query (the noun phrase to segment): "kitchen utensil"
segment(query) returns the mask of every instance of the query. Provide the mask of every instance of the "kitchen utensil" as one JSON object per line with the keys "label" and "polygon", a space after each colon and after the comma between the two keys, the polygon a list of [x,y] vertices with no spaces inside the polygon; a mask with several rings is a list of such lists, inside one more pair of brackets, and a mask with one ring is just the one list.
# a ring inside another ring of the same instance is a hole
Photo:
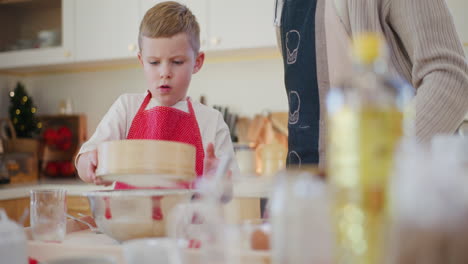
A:
{"label": "kitchen utensil", "polygon": [[41,190],[30,190],[30,208],[31,212],[30,219],[32,235],[34,240],[47,241],[61,241],[64,239],[66,232],[66,213],[67,209],[66,202],[66,189],[51,189]]}
{"label": "kitchen utensil", "polygon": [[136,238],[155,237],[161,237],[166,235],[166,222],[168,213],[176,204],[190,201],[193,192],[189,190],[134,190],[116,190],[96,191],[88,192],[84,194],[88,199],[93,216],[100,231],[118,241],[123,241]]}
{"label": "kitchen utensil", "polygon": [[195,146],[178,142],[155,140],[119,140],[101,143],[98,148],[98,166],[96,170],[96,175],[106,181],[118,181],[137,186],[165,186],[165,182],[172,182],[182,180],[191,180],[195,178]]}
{"label": "kitchen utensil", "polygon": [[247,135],[248,142],[254,142],[255,144],[259,144],[265,141],[263,138],[263,131],[265,126],[268,121],[267,117],[263,115],[256,115],[250,124]]}
{"label": "kitchen utensil", "polygon": [[230,130],[231,138],[233,142],[237,142],[238,140],[237,132],[236,131],[236,127],[238,116],[235,114],[230,114],[229,117],[228,126]]}
{"label": "kitchen utensil", "polygon": [[271,114],[270,112],[269,118],[273,126],[273,128],[277,130],[281,133],[286,136],[288,135],[288,121],[289,113],[287,112],[272,112]]}
{"label": "kitchen utensil", "polygon": [[246,117],[238,117],[236,123],[235,128],[235,132],[237,136],[239,144],[240,143],[249,143],[248,132],[250,126],[251,120],[250,118]]}
{"label": "kitchen utensil", "polygon": [[228,107],[223,107],[222,110],[223,117],[226,123],[227,118],[228,120],[229,111]]}
{"label": "kitchen utensil", "polygon": [[66,215],[68,219],[69,218],[73,220],[83,224],[89,227],[89,229],[93,232],[97,234],[102,234],[99,229],[93,226],[89,223],[83,220],[73,216],[67,213]]}
{"label": "kitchen utensil", "polygon": [[237,142],[238,140],[236,129],[237,115],[232,112],[229,111],[229,107],[225,106],[226,107],[216,105],[212,105],[215,110],[219,111],[222,116],[224,121],[228,127],[231,137],[232,142]]}

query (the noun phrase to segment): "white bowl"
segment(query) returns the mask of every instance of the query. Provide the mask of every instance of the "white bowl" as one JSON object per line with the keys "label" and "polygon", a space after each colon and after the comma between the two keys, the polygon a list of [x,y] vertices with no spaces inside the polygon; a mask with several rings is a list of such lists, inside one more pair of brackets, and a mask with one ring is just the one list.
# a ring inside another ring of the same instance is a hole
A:
{"label": "white bowl", "polygon": [[173,190],[112,190],[88,192],[84,194],[89,200],[91,210],[97,226],[100,231],[118,241],[123,241],[140,238],[159,237],[166,236],[166,224],[171,210],[179,203],[189,202],[194,191],[188,190],[175,189]]}

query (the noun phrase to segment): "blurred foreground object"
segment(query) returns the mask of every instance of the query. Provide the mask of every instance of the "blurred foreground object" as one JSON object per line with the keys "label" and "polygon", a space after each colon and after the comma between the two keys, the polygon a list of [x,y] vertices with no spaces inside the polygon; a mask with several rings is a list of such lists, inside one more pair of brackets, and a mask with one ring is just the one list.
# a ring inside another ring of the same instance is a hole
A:
{"label": "blurred foreground object", "polygon": [[409,140],[404,141],[396,159],[395,176],[392,181],[391,196],[392,212],[394,216],[392,220],[388,263],[413,264],[425,264],[448,263],[455,264],[468,263],[468,252],[465,247],[468,243],[468,140],[460,136],[434,136],[431,147]]}
{"label": "blurred foreground object", "polygon": [[328,192],[326,185],[320,177],[317,169],[309,167],[283,169],[275,175],[275,182],[270,201],[269,213],[271,221],[271,233],[270,240],[272,251],[272,263],[277,264],[292,263],[296,264],[325,263],[333,263],[332,258],[332,246],[333,236],[330,215],[330,202]]}
{"label": "blurred foreground object", "polygon": [[403,134],[404,123],[403,114],[411,93],[410,89],[388,73],[384,40],[377,33],[363,33],[355,37],[352,48],[354,72],[337,87],[330,90],[327,100],[329,119],[329,139],[327,152],[328,170],[333,200],[333,220],[337,237],[336,263],[363,264],[381,263],[384,257],[385,239],[384,235],[387,224],[387,190],[389,177],[392,171],[395,148]]}
{"label": "blurred foreground object", "polygon": [[15,222],[11,221],[7,216],[3,208],[0,208],[0,249],[1,263],[14,263],[23,264],[27,263],[27,253],[26,236],[22,227]]}

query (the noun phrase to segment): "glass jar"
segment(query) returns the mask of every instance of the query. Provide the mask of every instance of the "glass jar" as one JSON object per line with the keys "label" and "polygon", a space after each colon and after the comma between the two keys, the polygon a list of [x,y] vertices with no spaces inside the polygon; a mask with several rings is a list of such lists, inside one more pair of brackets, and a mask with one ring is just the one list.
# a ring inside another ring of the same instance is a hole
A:
{"label": "glass jar", "polygon": [[267,176],[272,176],[280,170],[285,168],[286,164],[287,150],[286,146],[279,143],[276,140],[271,143],[263,145],[261,151],[261,160],[262,165],[261,174]]}
{"label": "glass jar", "polygon": [[234,149],[237,161],[240,171],[241,174],[246,175],[255,175],[256,173],[256,162],[255,149],[249,145],[247,144],[234,144]]}

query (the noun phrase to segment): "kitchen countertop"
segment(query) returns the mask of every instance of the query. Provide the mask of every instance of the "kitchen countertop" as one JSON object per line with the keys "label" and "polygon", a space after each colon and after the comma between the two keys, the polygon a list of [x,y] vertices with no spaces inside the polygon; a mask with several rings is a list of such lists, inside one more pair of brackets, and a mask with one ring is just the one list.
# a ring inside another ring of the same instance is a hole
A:
{"label": "kitchen countertop", "polygon": [[[106,235],[93,233],[89,229],[73,231],[67,224],[67,232],[69,232],[62,243],[50,243],[28,240],[28,256],[32,257],[40,261],[47,261],[55,259],[76,256],[105,256],[114,257],[118,264],[128,264],[124,261],[122,244],[118,243]],[[66,188],[71,195],[79,195],[86,191],[101,189],[108,189],[113,188],[86,184],[78,180],[69,180],[65,181],[47,181],[36,184],[24,184],[18,185],[0,186],[0,199],[13,199],[13,197],[28,197],[30,189],[39,188],[43,189],[50,188]],[[234,197],[241,198],[251,198],[268,197],[273,183],[271,178],[251,176],[234,179],[233,190]],[[270,263],[270,252],[254,251],[249,250],[247,251],[231,252],[230,256],[239,258],[239,263],[253,264],[262,263]],[[240,218],[250,214],[253,207],[243,204],[239,206],[235,203],[229,203],[234,204],[232,208],[225,208],[225,212],[229,213],[227,217],[236,217]],[[198,250],[188,250],[184,252],[184,256],[188,263],[195,264],[203,263],[202,256]],[[259,208],[255,208],[255,213],[258,213]],[[246,199],[248,203],[252,203],[250,199]],[[239,215],[233,215],[234,210]],[[238,212],[242,209],[242,213]]]}
{"label": "kitchen countertop", "polygon": [[[29,197],[30,190],[37,189],[53,189],[62,188],[67,190],[68,195],[77,196],[81,195],[85,192],[97,190],[107,190],[112,189],[112,186],[99,186],[85,183],[78,179],[60,180],[41,180],[36,183],[18,184],[10,184],[0,185],[0,200],[5,200],[23,198]],[[248,198],[268,197],[272,186],[272,178],[253,176],[245,176],[234,180],[233,191],[233,197]]]}
{"label": "kitchen countertop", "polygon": [[[117,264],[128,264],[125,260],[123,251],[125,244],[121,244],[102,234],[94,234],[88,230],[84,230],[68,234],[63,242],[59,243],[51,243],[28,240],[28,255],[33,258],[43,262],[61,258],[74,257],[92,257],[103,256],[115,258]],[[233,262],[247,264],[270,264],[270,251],[259,251],[234,249],[229,252],[230,258],[235,258]],[[203,255],[199,250],[191,249],[186,249],[181,252],[186,263],[193,264],[203,263]]]}
{"label": "kitchen countertop", "polygon": [[55,189],[62,188],[67,190],[67,195],[78,196],[87,191],[112,189],[112,187],[99,186],[85,183],[80,180],[76,179],[70,179],[68,180],[41,180],[36,183],[14,184],[10,184],[0,185],[0,200],[5,200],[23,198],[29,197],[30,190],[45,189]]}

